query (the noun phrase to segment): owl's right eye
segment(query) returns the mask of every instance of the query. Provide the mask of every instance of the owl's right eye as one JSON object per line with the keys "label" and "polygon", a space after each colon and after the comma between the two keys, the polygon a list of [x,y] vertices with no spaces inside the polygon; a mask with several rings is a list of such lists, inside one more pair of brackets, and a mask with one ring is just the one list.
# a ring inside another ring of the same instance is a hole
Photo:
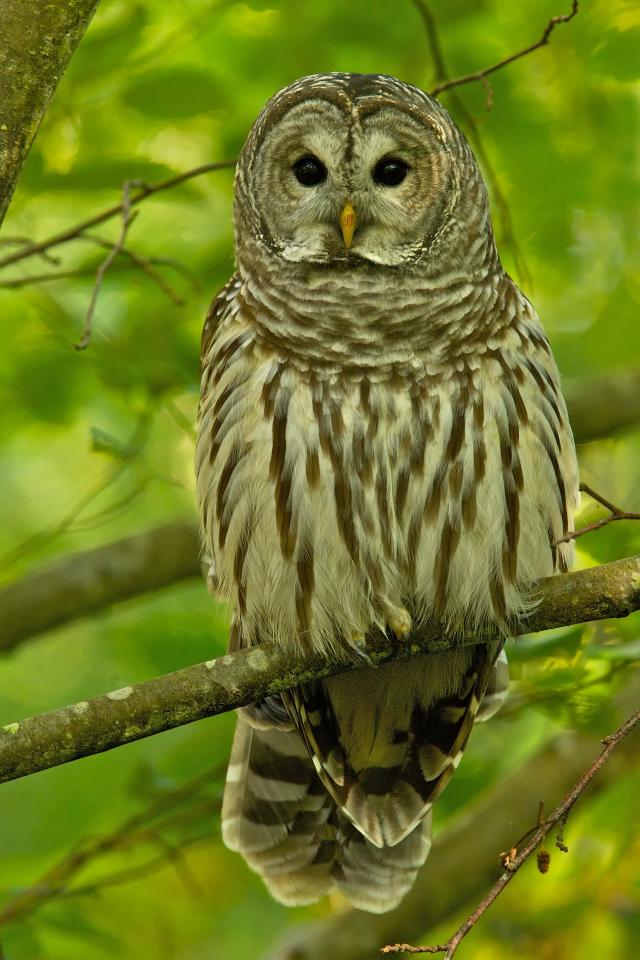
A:
{"label": "owl's right eye", "polygon": [[293,171],[296,178],[301,185],[309,187],[317,185],[325,181],[327,176],[327,170],[323,163],[316,157],[312,155],[305,155],[296,161],[293,167]]}

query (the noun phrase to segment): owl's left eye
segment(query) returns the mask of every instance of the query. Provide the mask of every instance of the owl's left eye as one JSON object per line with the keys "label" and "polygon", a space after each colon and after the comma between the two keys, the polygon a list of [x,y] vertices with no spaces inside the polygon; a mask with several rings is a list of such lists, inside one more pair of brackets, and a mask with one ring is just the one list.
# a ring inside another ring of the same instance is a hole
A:
{"label": "owl's left eye", "polygon": [[293,167],[293,171],[296,178],[301,185],[310,187],[317,185],[325,181],[327,176],[327,170],[323,163],[316,157],[312,155],[306,155],[297,160]]}
{"label": "owl's left eye", "polygon": [[378,162],[373,169],[372,174],[374,180],[380,185],[393,187],[399,185],[406,177],[409,167],[404,161],[396,157],[385,157]]}

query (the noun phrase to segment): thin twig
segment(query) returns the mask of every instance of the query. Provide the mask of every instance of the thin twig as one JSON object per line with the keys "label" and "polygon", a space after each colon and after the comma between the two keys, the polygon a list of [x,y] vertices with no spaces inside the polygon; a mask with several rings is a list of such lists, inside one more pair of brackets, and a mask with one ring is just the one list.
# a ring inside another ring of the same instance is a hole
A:
{"label": "thin twig", "polygon": [[[155,282],[176,306],[184,305],[185,301],[169,284],[155,267],[169,267],[182,276],[190,285],[194,292],[200,293],[202,288],[197,276],[184,264],[175,258],[151,256],[143,257],[125,247],[119,251],[130,263],[114,263],[110,268],[111,273],[118,270],[129,270],[132,265],[140,268]],[[90,276],[95,277],[97,265],[90,265],[67,270],[22,276],[0,281],[0,289],[15,289],[65,279],[75,279]],[[76,239],[88,239],[101,246],[111,249],[113,244],[96,236],[82,235]]]}
{"label": "thin twig", "polygon": [[80,526],[79,519],[82,515],[85,523],[85,512],[96,500],[117,483],[141,455],[148,440],[153,418],[151,411],[144,409],[139,415],[131,435],[122,447],[119,460],[109,467],[104,476],[89,488],[86,493],[79,493],[73,505],[60,520],[30,535],[0,558],[0,567],[7,569],[33,552],[51,544],[56,538],[67,532]]}
{"label": "thin twig", "polygon": [[435,86],[430,92],[434,96],[446,90],[479,80],[484,80],[487,76],[521,58],[548,44],[552,33],[557,25],[569,22],[577,15],[579,6],[578,0],[573,0],[571,10],[568,14],[557,15],[550,19],[540,39],[517,52],[489,66],[471,73],[443,81]]}
{"label": "thin twig", "polygon": [[[122,214],[122,201],[85,220],[66,229],[42,241],[27,244],[20,249],[0,260],[0,268],[8,266],[70,241],[96,226]],[[211,172],[235,167],[235,160],[204,164],[153,185],[143,184],[130,197],[130,206],[134,207],[148,197],[172,188],[184,182]]]}
{"label": "thin twig", "polygon": [[[122,255],[146,274],[160,289],[174,305],[181,306],[185,304],[185,300],[174,290],[155,267],[155,263],[162,263],[163,261],[145,257],[131,250],[123,245],[116,244],[116,255]],[[78,238],[87,240],[95,244],[113,251],[115,246],[102,238],[86,234]]]}
{"label": "thin twig", "polygon": [[508,866],[482,901],[446,943],[433,946],[415,946],[407,944],[387,945],[380,950],[382,954],[401,953],[445,953],[445,960],[452,960],[461,942],[512,879],[524,863],[538,847],[554,826],[565,821],[572,807],[617,747],[640,723],[640,709],[628,719],[612,734],[603,739],[604,748],[549,817],[544,820],[526,845],[514,859],[509,861]]}
{"label": "thin twig", "polygon": [[593,499],[610,511],[608,516],[576,530],[567,532],[561,537],[554,541],[553,546],[576,539],[586,534],[599,529],[613,522],[623,520],[640,520],[640,513],[625,511],[616,506],[592,488],[587,483],[580,483],[580,491],[586,493]]}
{"label": "thin twig", "polygon": [[481,79],[481,81],[485,90],[485,108],[487,112],[491,111],[494,101],[493,88],[490,82],[484,75]]}
{"label": "thin twig", "polygon": [[81,339],[73,345],[76,350],[83,350],[87,348],[91,340],[93,319],[98,296],[104,280],[107,270],[122,250],[129,230],[139,211],[131,211],[131,188],[140,184],[136,181],[126,181],[123,185],[123,193],[121,206],[122,222],[120,234],[115,244],[111,248],[107,256],[97,269],[95,281],[85,320],[84,330]]}
{"label": "thin twig", "polygon": [[[4,236],[0,238],[0,245],[13,246],[18,246],[22,248],[27,245],[33,245],[34,242],[29,237],[19,236],[12,236],[10,237]],[[43,261],[55,265],[60,264],[60,259],[52,256],[43,251],[38,254]]]}
{"label": "thin twig", "polygon": [[[457,116],[467,129],[479,160],[484,170],[496,208],[500,229],[505,246],[511,250],[517,274],[525,286],[531,288],[531,277],[515,235],[508,202],[499,185],[497,175],[492,162],[485,148],[475,119],[467,109],[461,98],[453,88],[450,92],[452,106]],[[451,88],[455,86],[448,78],[448,71],[439,35],[436,19],[426,0],[412,0],[423,21],[434,70],[434,80],[449,83]],[[487,94],[487,107],[492,102]]]}
{"label": "thin twig", "polygon": [[96,267],[90,266],[55,272],[44,273],[12,278],[0,282],[0,289],[18,289],[29,286],[65,279],[74,279],[89,276],[95,276]]}

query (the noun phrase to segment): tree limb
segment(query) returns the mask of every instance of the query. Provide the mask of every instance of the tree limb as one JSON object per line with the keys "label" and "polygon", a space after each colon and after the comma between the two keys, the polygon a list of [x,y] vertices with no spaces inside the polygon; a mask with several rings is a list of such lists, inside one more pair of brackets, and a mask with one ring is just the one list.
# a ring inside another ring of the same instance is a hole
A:
{"label": "tree limb", "polygon": [[[0,731],[0,782],[23,777],[44,769],[117,747],[208,716],[220,714],[310,681],[357,667],[357,662],[328,662],[318,654],[293,656],[268,643],[202,663],[77,704],[4,726]],[[623,617],[640,608],[640,555],[584,571],[541,581],[539,607],[513,631],[521,634],[610,617]],[[411,655],[437,653],[455,647],[480,643],[495,638],[495,633],[447,636],[442,626],[430,622],[409,641],[398,644],[380,633],[369,638],[362,656],[368,666],[376,666]]]}
{"label": "tree limb", "polygon": [[607,437],[616,432],[637,427],[640,422],[640,368],[615,371],[585,380],[568,381],[563,388],[574,436],[578,445]]}
{"label": "tree limb", "polygon": [[175,522],[90,550],[76,553],[24,577],[0,591],[0,652],[8,652],[29,636],[33,636],[116,603],[157,590],[182,580],[200,575],[198,527],[193,523]]}
{"label": "tree limb", "polygon": [[[428,859],[411,891],[396,910],[386,914],[374,915],[350,909],[313,923],[289,930],[275,949],[269,950],[266,960],[372,960],[383,944],[409,938],[416,939],[473,903],[494,883],[500,871],[498,854],[530,825],[542,797],[551,805],[564,796],[592,761],[597,743],[593,736],[572,732],[557,736],[511,775],[480,796],[436,838]],[[638,753],[637,734],[622,744],[615,756],[606,764],[588,789],[591,798],[626,772]],[[623,716],[636,709],[640,695],[640,684],[637,677],[616,699],[615,708]]]}
{"label": "tree limb", "polygon": [[67,0],[63,3],[43,3],[38,0],[0,0],[0,22],[2,26],[2,42],[0,46],[0,225],[5,216],[19,176],[43,116],[68,63],[97,7],[99,0]]}

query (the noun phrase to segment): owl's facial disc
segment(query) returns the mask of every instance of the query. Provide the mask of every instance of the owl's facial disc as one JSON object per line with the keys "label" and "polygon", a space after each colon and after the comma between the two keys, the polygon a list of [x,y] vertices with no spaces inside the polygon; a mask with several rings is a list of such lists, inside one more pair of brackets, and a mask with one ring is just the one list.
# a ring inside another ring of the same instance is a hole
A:
{"label": "owl's facial disc", "polygon": [[308,99],[294,105],[272,128],[261,142],[253,169],[252,196],[260,199],[261,232],[276,255],[289,262],[354,267],[366,262],[393,267],[414,261],[424,254],[447,213],[453,177],[451,155],[433,126],[399,104],[355,104],[348,111],[341,105],[322,99]]}

